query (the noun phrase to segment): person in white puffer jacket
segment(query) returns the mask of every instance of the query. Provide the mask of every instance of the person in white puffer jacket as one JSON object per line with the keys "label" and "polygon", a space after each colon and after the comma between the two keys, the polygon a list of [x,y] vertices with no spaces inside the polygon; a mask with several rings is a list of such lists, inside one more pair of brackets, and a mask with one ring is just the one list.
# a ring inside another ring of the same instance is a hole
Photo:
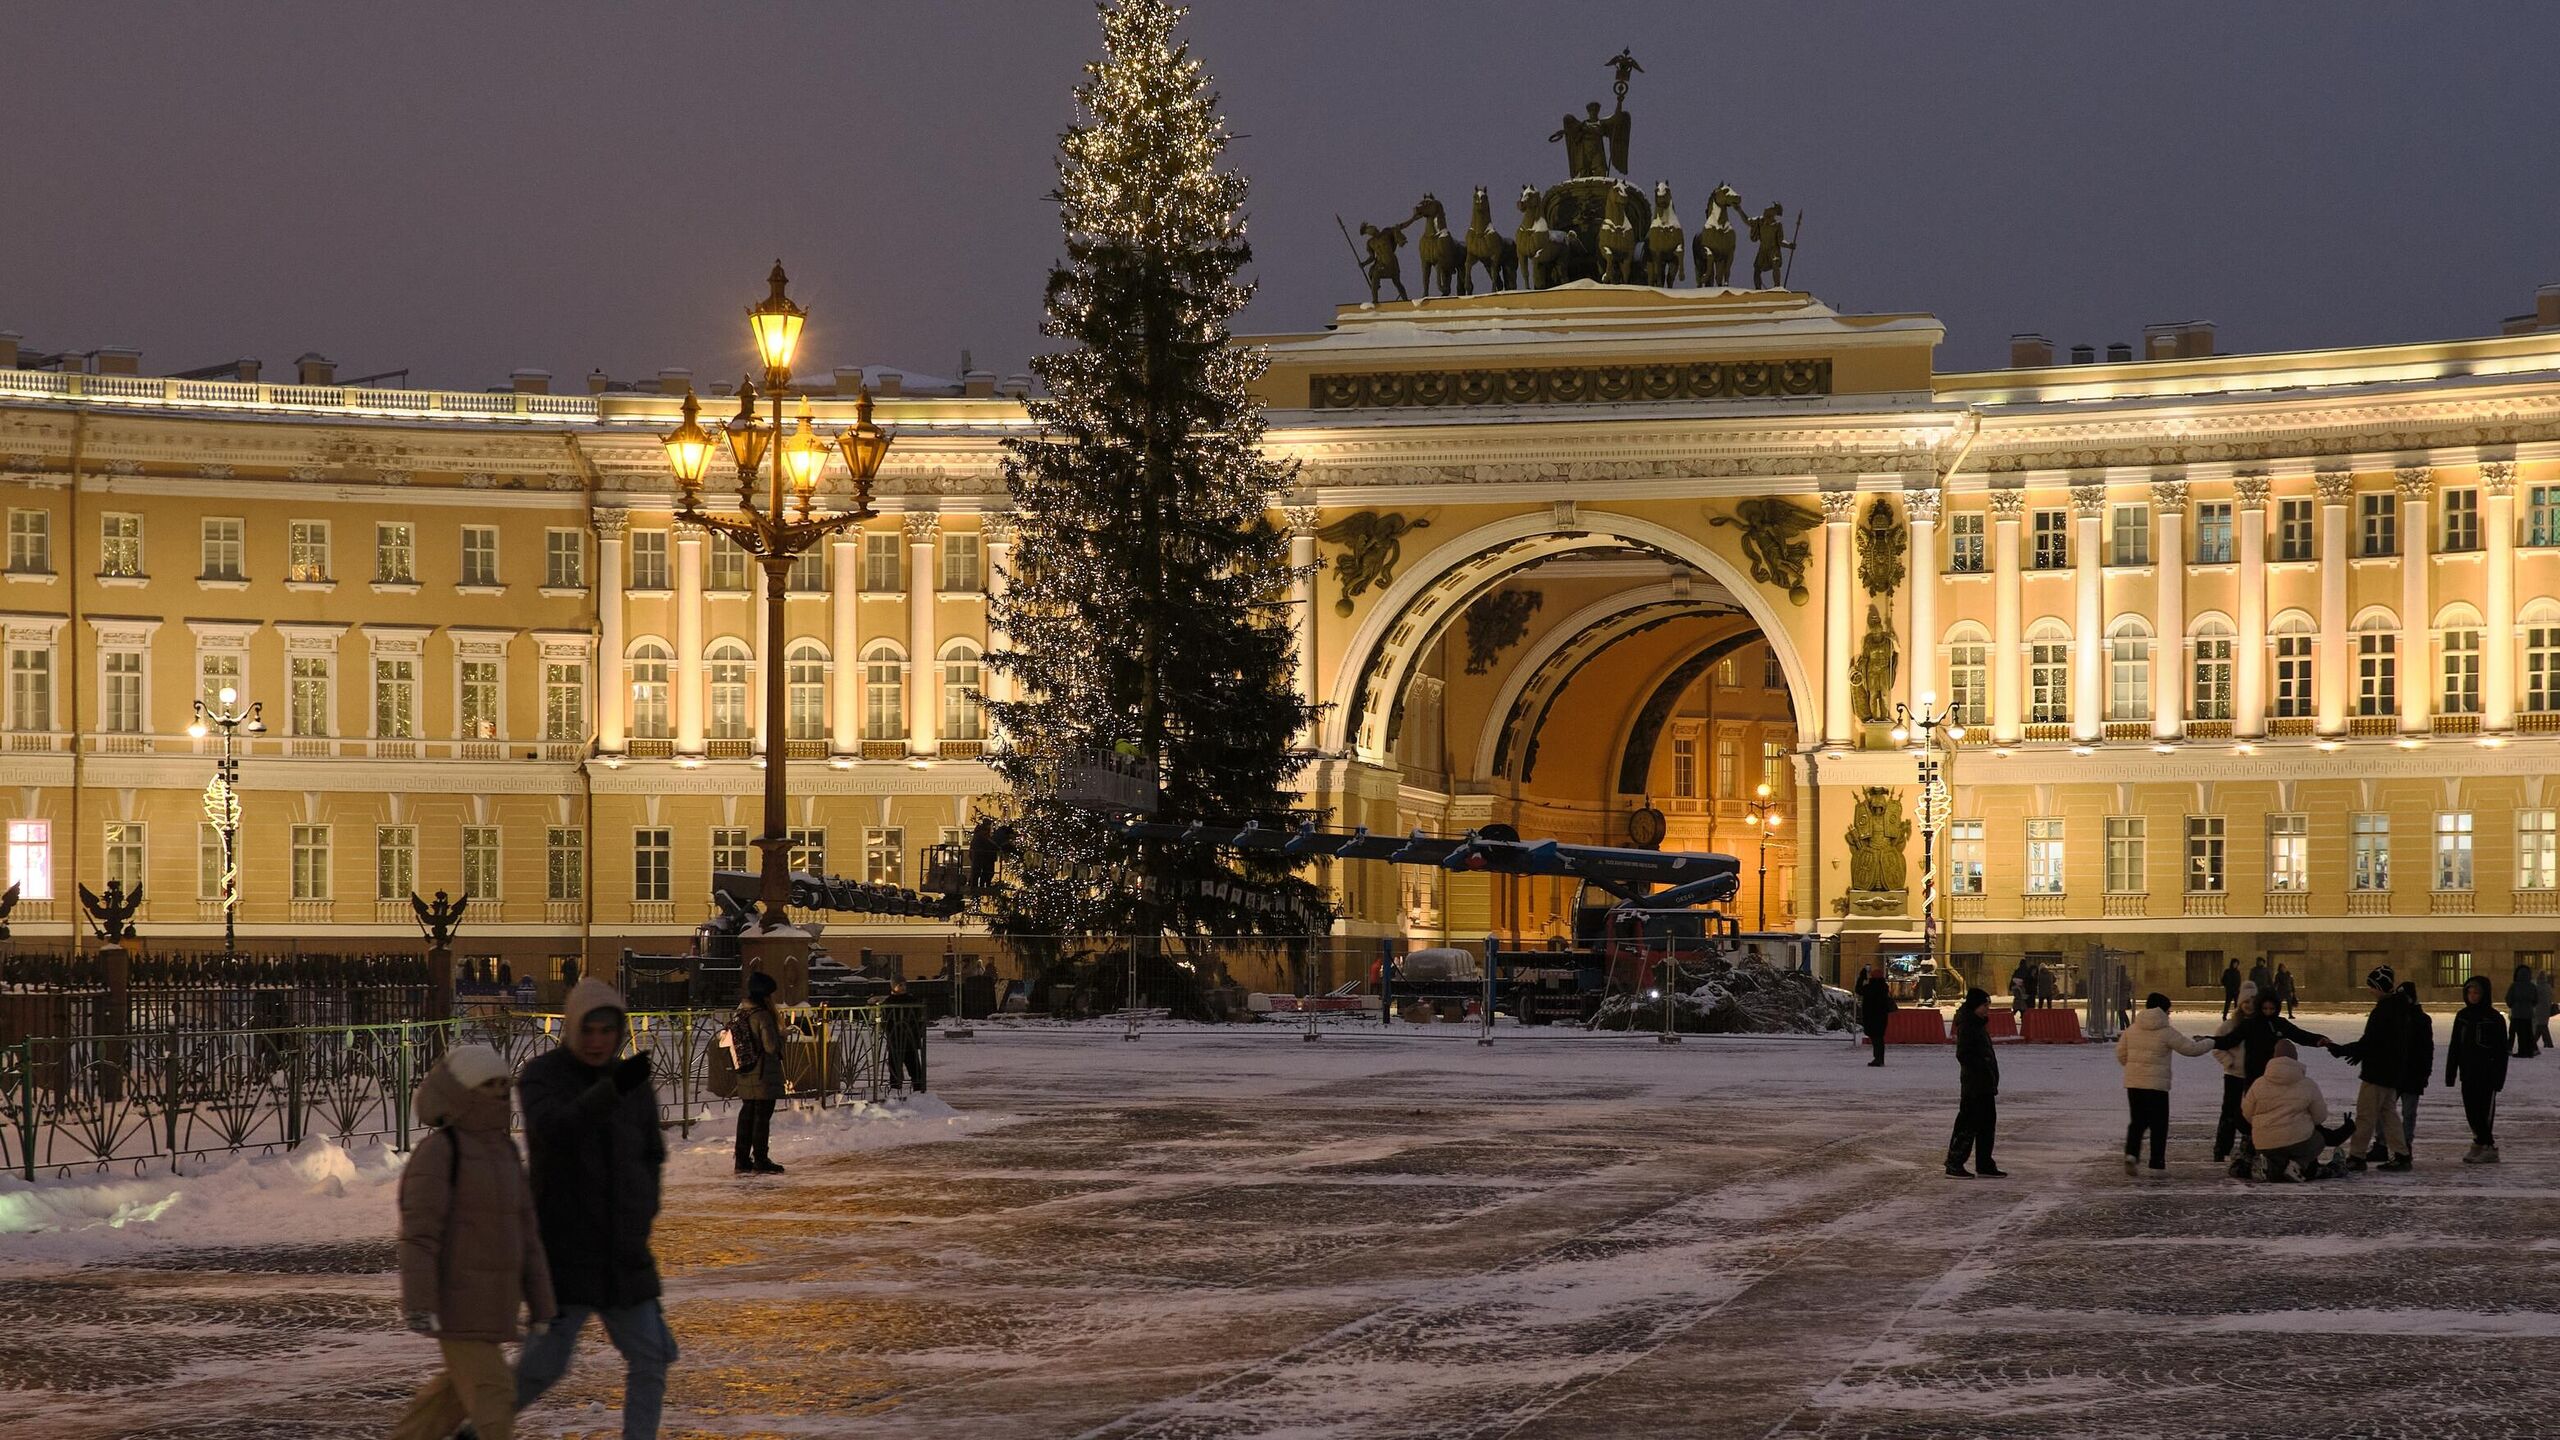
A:
{"label": "person in white puffer jacket", "polygon": [[2344,1138],[2347,1126],[2327,1127],[2329,1110],[2317,1084],[2310,1079],[2291,1040],[2279,1040],[2263,1075],[2249,1086],[2242,1108],[2258,1153],[2265,1159],[2268,1181],[2291,1180],[2287,1167],[2298,1166],[2307,1180],[2315,1173],[2321,1149]]}
{"label": "person in white puffer jacket", "polygon": [[2132,1025],[2121,1033],[2116,1044],[2116,1057],[2123,1068],[2129,1111],[2124,1156],[2127,1175],[2136,1173],[2143,1136],[2149,1136],[2149,1169],[2164,1171],[2169,1092],[2172,1080],[2171,1054],[2199,1056],[2215,1048],[2209,1038],[2189,1038],[2169,1023],[2171,1003],[2167,995],[2153,991]]}

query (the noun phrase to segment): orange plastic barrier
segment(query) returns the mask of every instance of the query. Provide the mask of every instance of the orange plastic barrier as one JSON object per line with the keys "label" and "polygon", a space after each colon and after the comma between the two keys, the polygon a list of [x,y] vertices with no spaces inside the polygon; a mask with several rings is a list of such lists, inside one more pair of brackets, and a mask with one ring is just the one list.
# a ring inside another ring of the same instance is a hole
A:
{"label": "orange plastic barrier", "polygon": [[1988,1035],[1994,1039],[2016,1039],[2019,1033],[2014,1010],[1994,1007],[1989,1014]]}
{"label": "orange plastic barrier", "polygon": [[2084,1040],[2079,1016],[2076,1011],[2059,1006],[2030,1009],[2024,1016],[2023,1039],[2028,1043],[2052,1043],[2077,1044]]}
{"label": "orange plastic barrier", "polygon": [[1943,1014],[1933,1008],[1904,1007],[1895,1010],[1888,1015],[1885,1040],[1890,1045],[1946,1044],[1949,1039]]}

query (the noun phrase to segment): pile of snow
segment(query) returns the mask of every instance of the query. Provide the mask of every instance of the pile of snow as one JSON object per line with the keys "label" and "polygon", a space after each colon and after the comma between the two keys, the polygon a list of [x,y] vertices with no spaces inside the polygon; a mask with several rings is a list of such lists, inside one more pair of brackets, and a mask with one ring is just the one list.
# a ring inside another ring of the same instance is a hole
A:
{"label": "pile of snow", "polygon": [[[1702,969],[1705,977],[1694,989],[1670,995],[1671,1027],[1676,1032],[1716,1034],[1819,1034],[1854,1029],[1857,1001],[1846,992],[1823,984],[1807,973],[1773,967],[1754,959],[1731,961],[1710,957],[1683,963],[1683,978]],[[1665,1000],[1622,993],[1606,998],[1591,1023],[1595,1030],[1661,1030]]]}

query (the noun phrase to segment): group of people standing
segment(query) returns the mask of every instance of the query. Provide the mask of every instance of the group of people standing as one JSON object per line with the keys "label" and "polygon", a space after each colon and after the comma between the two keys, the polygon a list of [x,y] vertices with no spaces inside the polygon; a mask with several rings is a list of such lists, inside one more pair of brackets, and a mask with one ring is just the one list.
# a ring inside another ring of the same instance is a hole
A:
{"label": "group of people standing", "polygon": [[2244,978],[2235,958],[2228,963],[2220,978],[2224,993],[2223,1018],[2227,1022],[2236,1013],[2245,1013],[2244,990],[2272,995],[2285,1018],[2292,1019],[2298,1012],[2298,984],[2287,964],[2278,961],[2271,974],[2265,957],[2258,957]]}

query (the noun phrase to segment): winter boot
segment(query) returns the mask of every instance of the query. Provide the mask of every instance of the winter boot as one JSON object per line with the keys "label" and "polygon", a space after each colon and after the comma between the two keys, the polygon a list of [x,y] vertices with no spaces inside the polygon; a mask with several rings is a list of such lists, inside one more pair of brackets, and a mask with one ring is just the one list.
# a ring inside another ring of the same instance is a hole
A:
{"label": "winter boot", "polygon": [[2481,1159],[2483,1147],[2475,1142],[2465,1152],[2461,1159],[2462,1164],[2474,1164],[2481,1163]]}
{"label": "winter boot", "polygon": [[753,1166],[753,1173],[768,1175],[778,1175],[786,1173],[786,1167],[768,1160],[758,1160]]}
{"label": "winter boot", "polygon": [[2412,1157],[2406,1154],[2392,1156],[2377,1168],[2384,1172],[2407,1172],[2413,1168]]}
{"label": "winter boot", "polygon": [[2370,1145],[2362,1158],[2369,1163],[2380,1165],[2387,1162],[2390,1156],[2384,1144],[2378,1140]]}
{"label": "winter boot", "polygon": [[2123,1164],[2124,1172],[2128,1178],[2136,1176],[2138,1172],[2138,1160],[2136,1155],[2132,1153],[2126,1153],[2123,1157]]}
{"label": "winter boot", "polygon": [[1948,1163],[1945,1168],[1944,1173],[1949,1178],[1974,1178],[1973,1174],[1960,1163]]}
{"label": "winter boot", "polygon": [[2495,1164],[2500,1163],[2500,1156],[2498,1148],[2494,1145],[2482,1146],[2479,1163],[2488,1164]]}
{"label": "winter boot", "polygon": [[2341,1162],[2349,1172],[2361,1172],[2367,1168],[2369,1162],[2362,1155],[2346,1154],[2341,1157]]}
{"label": "winter boot", "polygon": [[2009,1173],[1990,1164],[1984,1164],[1977,1167],[1977,1175],[1981,1178],[2007,1178]]}

